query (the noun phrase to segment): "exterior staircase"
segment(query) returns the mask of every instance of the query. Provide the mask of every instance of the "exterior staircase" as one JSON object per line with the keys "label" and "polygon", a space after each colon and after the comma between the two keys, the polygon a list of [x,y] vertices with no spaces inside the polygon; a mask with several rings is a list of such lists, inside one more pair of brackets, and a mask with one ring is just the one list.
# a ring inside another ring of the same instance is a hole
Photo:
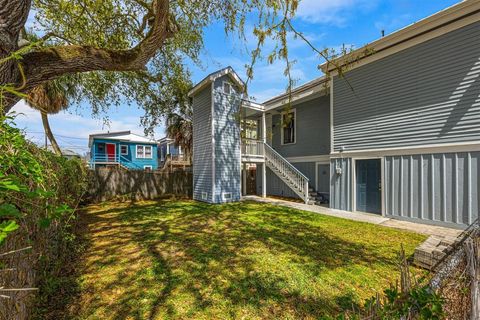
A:
{"label": "exterior staircase", "polygon": [[328,200],[324,194],[317,192],[314,188],[310,187],[309,188],[309,197],[308,204],[315,205],[320,205],[328,203]]}
{"label": "exterior staircase", "polygon": [[131,161],[125,157],[118,154],[113,155],[101,154],[94,154],[90,160],[89,165],[91,169],[94,169],[96,165],[117,166],[126,170],[143,170],[143,168],[136,164]]}
{"label": "exterior staircase", "polygon": [[269,145],[267,143],[263,143],[264,149],[265,164],[269,168],[296,194],[306,203],[311,203],[310,196],[314,192],[313,189],[309,188],[309,179]]}

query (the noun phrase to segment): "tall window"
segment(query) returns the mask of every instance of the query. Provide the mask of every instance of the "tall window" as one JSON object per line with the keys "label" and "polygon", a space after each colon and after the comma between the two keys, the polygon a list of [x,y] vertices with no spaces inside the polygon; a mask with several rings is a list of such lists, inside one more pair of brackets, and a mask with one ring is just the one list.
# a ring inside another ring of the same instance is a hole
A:
{"label": "tall window", "polygon": [[282,114],[282,144],[291,144],[295,143],[296,129],[296,120],[295,118],[296,114],[295,110],[293,110]]}
{"label": "tall window", "polygon": [[152,146],[147,146],[137,145],[136,150],[136,158],[147,158],[151,159],[152,157]]}
{"label": "tall window", "polygon": [[120,154],[123,155],[128,155],[128,146],[126,145],[120,145]]}
{"label": "tall window", "polygon": [[232,87],[231,83],[227,82],[223,82],[223,91],[224,93],[229,95],[232,94]]}
{"label": "tall window", "polygon": [[145,146],[144,149],[145,153],[143,154],[145,154],[145,158],[152,158],[152,147],[150,146]]}

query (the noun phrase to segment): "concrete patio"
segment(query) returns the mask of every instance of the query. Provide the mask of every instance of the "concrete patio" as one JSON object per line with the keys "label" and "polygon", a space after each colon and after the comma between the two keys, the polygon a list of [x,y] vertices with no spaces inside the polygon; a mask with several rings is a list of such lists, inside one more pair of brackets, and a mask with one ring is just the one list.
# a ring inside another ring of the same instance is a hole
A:
{"label": "concrete patio", "polygon": [[374,214],[344,211],[332,209],[316,205],[310,205],[302,203],[273,198],[264,198],[257,196],[244,196],[241,200],[247,200],[267,203],[321,214],[331,216],[357,221],[370,223],[398,229],[405,230],[427,235],[434,236],[441,238],[457,238],[463,230],[444,227],[398,220]]}

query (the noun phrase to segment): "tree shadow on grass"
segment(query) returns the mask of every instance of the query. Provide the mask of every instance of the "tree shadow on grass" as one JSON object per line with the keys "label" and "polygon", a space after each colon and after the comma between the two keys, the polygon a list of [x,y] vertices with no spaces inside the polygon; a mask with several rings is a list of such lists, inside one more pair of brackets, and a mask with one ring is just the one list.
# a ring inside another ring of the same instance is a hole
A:
{"label": "tree shadow on grass", "polygon": [[[84,272],[99,273],[99,263],[107,271],[101,289],[115,294],[115,299],[106,303],[99,300],[91,302],[87,309],[103,308],[105,314],[114,319],[146,319],[213,317],[246,317],[278,318],[286,315],[298,318],[319,317],[336,314],[357,304],[356,296],[348,292],[327,292],[323,295],[309,291],[308,281],[321,281],[322,273],[348,268],[352,266],[370,266],[374,263],[380,263],[394,268],[395,258],[377,251],[376,244],[369,245],[347,240],[310,223],[317,218],[292,209],[249,203],[221,205],[212,205],[196,202],[177,202],[162,200],[157,202],[139,203],[125,207],[110,208],[89,214],[89,221],[96,245],[92,254],[97,259],[96,264],[87,265]],[[305,285],[292,285],[291,282],[305,276]],[[290,275],[284,269],[290,267],[295,268]],[[109,268],[120,269],[108,275]]]}

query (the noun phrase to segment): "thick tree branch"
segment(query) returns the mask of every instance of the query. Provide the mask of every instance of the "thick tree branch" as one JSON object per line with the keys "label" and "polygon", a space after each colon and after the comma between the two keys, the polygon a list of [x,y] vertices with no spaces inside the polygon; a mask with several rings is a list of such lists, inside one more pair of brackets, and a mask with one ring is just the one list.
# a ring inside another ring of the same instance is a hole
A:
{"label": "thick tree branch", "polygon": [[[36,86],[47,81],[53,80],[63,75],[73,73],[95,71],[135,71],[144,69],[148,62],[164,44],[166,40],[175,33],[176,25],[170,21],[169,6],[169,0],[155,0],[153,3],[153,11],[155,15],[149,31],[143,40],[136,46],[127,50],[114,50],[89,46],[68,45],[48,48],[39,49],[25,54],[21,62],[25,71],[26,83],[20,92],[27,92]],[[8,112],[18,100],[9,99],[13,101],[6,101],[5,112]],[[17,77],[14,83],[18,83],[20,79]],[[7,83],[0,80],[0,85]]]}

